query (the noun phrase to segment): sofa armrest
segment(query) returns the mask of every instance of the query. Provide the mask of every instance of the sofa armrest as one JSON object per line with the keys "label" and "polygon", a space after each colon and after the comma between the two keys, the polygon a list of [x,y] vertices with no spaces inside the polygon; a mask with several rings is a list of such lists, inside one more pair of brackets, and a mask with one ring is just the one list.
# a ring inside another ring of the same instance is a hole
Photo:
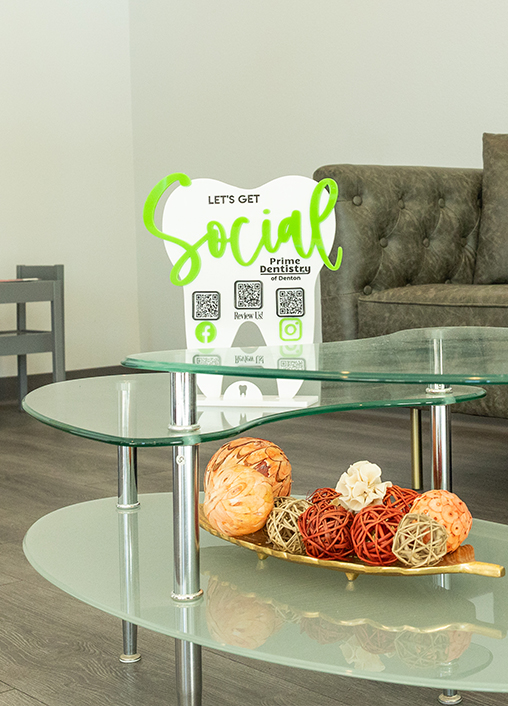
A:
{"label": "sofa armrest", "polygon": [[481,206],[481,189],[482,169],[384,166],[328,165],[317,169],[314,175],[316,181],[329,177],[338,183],[339,193],[336,208],[336,234],[333,251],[342,245],[343,257],[341,268],[335,272],[322,268],[321,285],[323,332],[323,341],[357,338],[358,332],[357,301],[361,294],[407,285],[451,282],[470,285],[473,280]]}

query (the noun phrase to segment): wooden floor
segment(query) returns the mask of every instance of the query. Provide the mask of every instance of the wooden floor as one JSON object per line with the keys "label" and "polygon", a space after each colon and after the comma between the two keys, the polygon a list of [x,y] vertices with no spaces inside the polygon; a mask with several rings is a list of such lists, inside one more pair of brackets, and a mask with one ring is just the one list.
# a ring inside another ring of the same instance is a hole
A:
{"label": "wooden floor", "polygon": [[[133,666],[120,664],[121,636],[119,621],[71,598],[41,578],[25,560],[21,546],[24,533],[35,520],[54,509],[74,503],[116,494],[116,447],[74,437],[48,427],[17,411],[15,404],[0,404],[0,706],[170,706],[176,704],[172,639],[140,629],[138,641],[143,660]],[[384,410],[347,413],[310,417],[263,427],[254,433],[281,445],[293,463],[295,493],[305,493],[320,486],[333,484],[350,463],[364,459],[380,464],[385,479],[410,486],[409,420],[407,411]],[[435,690],[378,683],[303,671],[242,658],[204,649],[204,706],[319,706],[388,704],[420,706],[437,703]],[[453,414],[455,491],[464,498],[476,517],[508,522],[507,483],[508,421]],[[140,493],[171,490],[169,449],[144,449],[139,452]],[[508,705],[508,695],[463,693],[465,704]],[[201,446],[202,469],[220,443]],[[428,439],[428,422],[425,416],[424,439]],[[425,465],[429,468],[429,454],[426,442]],[[430,479],[427,471],[425,486],[429,489]]]}

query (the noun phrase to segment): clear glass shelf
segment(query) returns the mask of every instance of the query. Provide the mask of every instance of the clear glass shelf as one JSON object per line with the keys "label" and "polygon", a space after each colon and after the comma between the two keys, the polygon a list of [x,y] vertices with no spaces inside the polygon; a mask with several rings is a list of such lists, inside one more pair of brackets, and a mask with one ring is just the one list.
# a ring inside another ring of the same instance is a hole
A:
{"label": "clear glass shelf", "polygon": [[[187,607],[172,601],[172,498],[170,494],[142,495],[139,511],[116,511],[116,498],[103,499],[63,508],[40,519],[29,529],[23,545],[28,559],[45,578],[73,596],[108,613],[164,634],[235,654],[296,667],[387,682],[463,690],[508,692],[508,639],[508,595],[505,578],[473,576],[395,577],[361,576],[350,584],[342,573],[280,561],[271,557],[260,563],[255,554],[201,531],[201,582],[206,597]],[[476,520],[467,542],[473,545],[477,560],[508,565],[508,526]]]}
{"label": "clear glass shelf", "polygon": [[145,446],[161,446],[187,444],[227,438],[257,426],[288,418],[326,412],[382,407],[401,407],[449,404],[484,397],[485,391],[481,388],[454,387],[451,393],[426,393],[426,386],[346,383],[312,383],[313,395],[301,397],[287,403],[287,407],[247,407],[247,403],[240,406],[204,406],[198,401],[198,420],[200,427],[195,433],[183,435],[169,430],[170,415],[169,392],[170,376],[164,372],[88,378],[59,382],[36,389],[27,395],[23,403],[24,409],[39,420],[49,425],[77,435],[116,445]]}
{"label": "clear glass shelf", "polygon": [[432,329],[412,329],[374,338],[316,344],[299,345],[297,341],[289,341],[280,346],[243,348],[164,351],[129,356],[122,362],[125,366],[149,370],[203,373],[218,375],[244,375],[250,377],[369,382],[474,384],[508,384],[508,328],[476,327],[448,327]]}

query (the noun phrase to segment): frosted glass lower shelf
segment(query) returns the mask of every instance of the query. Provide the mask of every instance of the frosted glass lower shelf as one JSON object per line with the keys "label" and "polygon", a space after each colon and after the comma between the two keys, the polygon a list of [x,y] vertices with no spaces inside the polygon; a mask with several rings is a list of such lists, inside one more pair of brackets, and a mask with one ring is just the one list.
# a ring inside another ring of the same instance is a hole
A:
{"label": "frosted glass lower shelf", "polygon": [[[194,605],[182,606],[170,598],[173,583],[172,560],[172,494],[141,495],[141,508],[133,511],[117,511],[115,497],[62,508],[40,519],[29,529],[24,542],[26,556],[39,573],[71,595],[106,612],[156,631],[217,649],[273,663],[381,681],[460,690],[508,691],[508,640],[508,593],[506,580],[470,575],[403,577],[364,576],[351,584],[344,574],[280,561],[272,557],[260,562],[255,554],[201,531],[201,583],[206,595]],[[508,526],[475,520],[468,541],[482,560],[506,565],[508,558]]]}

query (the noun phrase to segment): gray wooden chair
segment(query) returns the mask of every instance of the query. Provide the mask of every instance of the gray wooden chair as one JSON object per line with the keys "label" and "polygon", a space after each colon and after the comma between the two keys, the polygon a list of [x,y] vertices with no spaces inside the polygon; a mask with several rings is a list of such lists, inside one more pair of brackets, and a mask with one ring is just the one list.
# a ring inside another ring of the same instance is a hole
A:
{"label": "gray wooden chair", "polygon": [[[18,265],[17,270],[17,280],[0,281],[0,303],[16,303],[17,313],[16,331],[0,331],[0,356],[16,355],[18,363],[19,404],[28,392],[27,371],[27,354],[43,352],[52,352],[53,366],[53,381],[61,381],[65,379],[64,322],[64,265],[44,266],[32,266]],[[49,301],[51,305],[51,331],[29,330],[26,324],[26,303],[38,301]]]}

